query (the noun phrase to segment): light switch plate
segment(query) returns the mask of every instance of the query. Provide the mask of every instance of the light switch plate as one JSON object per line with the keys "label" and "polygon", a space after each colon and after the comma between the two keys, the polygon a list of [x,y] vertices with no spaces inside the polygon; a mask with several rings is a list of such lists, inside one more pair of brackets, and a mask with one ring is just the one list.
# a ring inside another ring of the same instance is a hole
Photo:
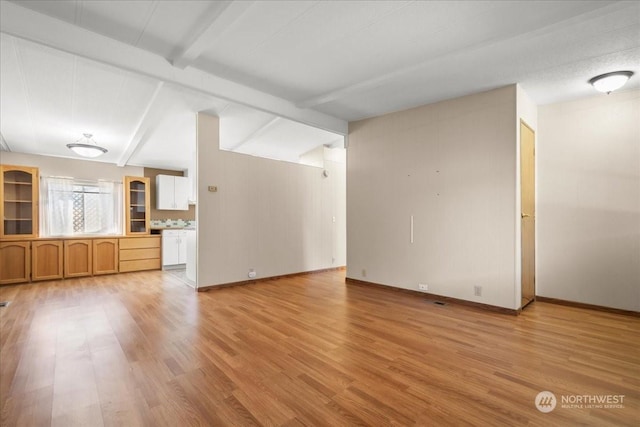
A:
{"label": "light switch plate", "polygon": [[213,186],[211,185],[209,186],[208,187],[208,191],[211,192],[217,192],[217,186]]}

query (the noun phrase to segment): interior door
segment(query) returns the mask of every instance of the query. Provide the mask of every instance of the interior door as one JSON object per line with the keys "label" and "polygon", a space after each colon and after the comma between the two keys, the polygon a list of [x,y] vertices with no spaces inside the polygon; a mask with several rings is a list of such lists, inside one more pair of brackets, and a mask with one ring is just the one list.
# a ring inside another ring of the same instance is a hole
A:
{"label": "interior door", "polygon": [[520,152],[521,174],[521,254],[522,258],[521,263],[521,292],[522,300],[521,307],[524,307],[535,299],[535,134],[533,130],[521,121],[520,128]]}

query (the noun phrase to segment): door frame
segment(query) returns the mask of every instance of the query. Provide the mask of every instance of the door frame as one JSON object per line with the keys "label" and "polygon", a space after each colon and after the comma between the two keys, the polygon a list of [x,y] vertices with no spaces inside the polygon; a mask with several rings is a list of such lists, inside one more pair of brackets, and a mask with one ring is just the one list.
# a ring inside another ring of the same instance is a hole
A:
{"label": "door frame", "polygon": [[[520,309],[523,309],[536,300],[536,272],[537,268],[536,257],[537,238],[536,213],[537,198],[536,195],[537,191],[536,180],[536,157],[535,153],[536,143],[536,131],[524,119],[520,118],[519,138],[518,145],[520,174],[519,179],[520,192],[519,196],[520,208],[518,213],[520,236]],[[533,275],[532,279],[533,283],[533,295],[528,301],[524,302],[523,289],[524,291],[524,244],[523,209],[522,202],[523,198],[522,175],[522,144],[523,138],[521,130],[523,125],[532,132],[533,136],[533,202]]]}

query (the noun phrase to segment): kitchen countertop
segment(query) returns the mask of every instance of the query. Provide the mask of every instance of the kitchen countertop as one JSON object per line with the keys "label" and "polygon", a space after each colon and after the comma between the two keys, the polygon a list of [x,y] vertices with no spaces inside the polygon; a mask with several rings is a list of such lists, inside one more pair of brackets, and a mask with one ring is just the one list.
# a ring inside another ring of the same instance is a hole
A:
{"label": "kitchen countertop", "polygon": [[154,231],[171,230],[195,230],[195,227],[181,227],[175,226],[177,227],[150,227],[150,230]]}

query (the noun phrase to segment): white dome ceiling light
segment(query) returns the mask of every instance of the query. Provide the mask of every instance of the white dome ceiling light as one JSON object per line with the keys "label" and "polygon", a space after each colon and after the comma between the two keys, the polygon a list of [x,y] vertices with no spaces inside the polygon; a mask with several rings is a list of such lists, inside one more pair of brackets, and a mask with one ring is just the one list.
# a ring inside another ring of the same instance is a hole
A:
{"label": "white dome ceiling light", "polygon": [[601,92],[609,94],[613,91],[618,89],[625,85],[626,83],[634,73],[630,71],[617,71],[599,75],[589,80],[589,83],[597,90]]}
{"label": "white dome ceiling light", "polygon": [[[102,147],[98,146],[96,142],[92,140],[93,135],[88,133],[84,133],[82,138],[81,138],[74,143],[67,144],[67,147],[73,151],[77,154],[84,157],[94,158],[99,156],[107,152],[108,150]],[[79,142],[84,139],[86,140],[83,143]]]}

